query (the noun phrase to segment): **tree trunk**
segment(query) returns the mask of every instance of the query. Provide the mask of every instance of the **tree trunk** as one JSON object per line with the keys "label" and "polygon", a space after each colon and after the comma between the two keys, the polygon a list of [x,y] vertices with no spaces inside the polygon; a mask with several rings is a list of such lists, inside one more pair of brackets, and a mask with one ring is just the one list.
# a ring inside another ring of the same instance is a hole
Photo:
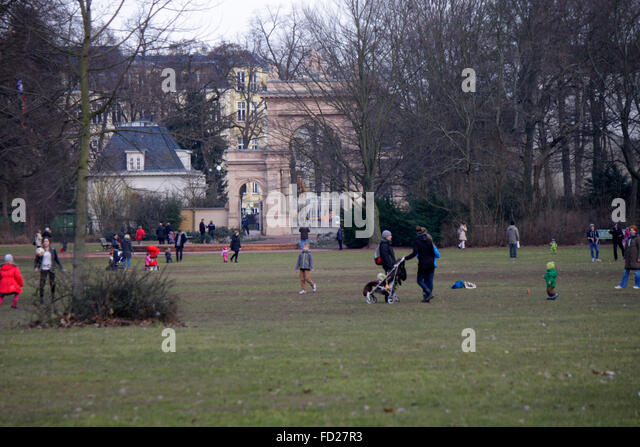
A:
{"label": "tree trunk", "polygon": [[[570,150],[568,140],[569,139],[565,138],[561,141],[561,155],[563,179],[564,198],[565,206],[572,206],[573,196],[571,174],[571,169]],[[561,91],[558,101],[558,109],[559,127],[562,133],[566,131],[565,96]]]}
{"label": "tree trunk", "polygon": [[574,169],[574,189],[576,198],[581,196],[584,181],[583,164],[584,151],[583,140],[583,132],[584,126],[579,125],[583,120],[583,103],[581,99],[582,91],[576,90],[575,102],[574,123],[576,128],[576,132],[574,138],[574,154],[575,158]]}
{"label": "tree trunk", "polygon": [[82,298],[85,255],[86,248],[85,243],[87,220],[87,189],[88,159],[90,147],[91,129],[91,116],[89,90],[89,53],[91,42],[91,12],[89,3],[86,8],[81,7],[83,20],[84,38],[82,44],[82,51],[80,63],[82,129],[81,130],[80,153],[77,172],[75,229],[73,267],[72,292],[72,308],[75,303]]}
{"label": "tree trunk", "polygon": [[527,116],[525,124],[525,143],[523,163],[524,163],[523,184],[525,194],[525,198],[530,204],[533,198],[533,190],[532,186],[535,187],[532,183],[533,159],[533,140],[535,125],[531,118]]}
{"label": "tree trunk", "polygon": [[629,212],[627,216],[626,223],[634,224],[637,222],[636,218],[637,214],[638,192],[638,179],[632,176],[632,187],[630,199],[630,203]]}

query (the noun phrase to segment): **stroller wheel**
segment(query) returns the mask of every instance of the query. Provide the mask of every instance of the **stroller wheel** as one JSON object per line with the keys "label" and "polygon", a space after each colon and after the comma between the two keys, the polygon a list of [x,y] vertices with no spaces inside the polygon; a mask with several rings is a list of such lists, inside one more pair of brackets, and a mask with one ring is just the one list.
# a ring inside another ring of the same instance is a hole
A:
{"label": "stroller wheel", "polygon": [[395,301],[395,296],[389,296],[388,301],[387,301],[389,304],[393,304]]}

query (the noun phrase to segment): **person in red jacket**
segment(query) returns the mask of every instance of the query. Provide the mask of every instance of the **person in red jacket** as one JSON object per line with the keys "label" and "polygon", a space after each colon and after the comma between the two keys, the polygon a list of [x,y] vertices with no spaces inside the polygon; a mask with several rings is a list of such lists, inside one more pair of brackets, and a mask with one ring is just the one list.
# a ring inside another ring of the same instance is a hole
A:
{"label": "person in red jacket", "polygon": [[141,245],[142,241],[146,234],[142,226],[139,226],[139,227],[136,232],[135,237],[138,243],[138,245]]}
{"label": "person in red jacket", "polygon": [[0,266],[0,306],[3,300],[6,295],[14,294],[12,308],[17,309],[17,305],[18,299],[24,285],[24,283],[18,267],[14,263],[13,258],[11,254],[7,254],[4,258],[5,263]]}

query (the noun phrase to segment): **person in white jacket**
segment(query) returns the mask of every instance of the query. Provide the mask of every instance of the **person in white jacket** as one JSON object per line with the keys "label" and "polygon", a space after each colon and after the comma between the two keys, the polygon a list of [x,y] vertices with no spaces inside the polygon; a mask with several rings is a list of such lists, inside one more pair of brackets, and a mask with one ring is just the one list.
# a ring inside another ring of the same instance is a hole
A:
{"label": "person in white jacket", "polygon": [[465,248],[465,244],[467,240],[466,233],[468,230],[466,224],[467,223],[462,223],[458,229],[458,238],[459,242],[458,247],[459,249],[463,249]]}

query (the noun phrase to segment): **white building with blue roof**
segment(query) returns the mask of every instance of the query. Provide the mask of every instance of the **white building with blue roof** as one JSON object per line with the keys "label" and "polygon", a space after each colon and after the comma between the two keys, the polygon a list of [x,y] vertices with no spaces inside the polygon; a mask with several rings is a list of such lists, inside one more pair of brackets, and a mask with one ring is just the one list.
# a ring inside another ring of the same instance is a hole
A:
{"label": "white building with blue roof", "polygon": [[91,166],[88,182],[89,201],[91,218],[94,224],[98,224],[96,214],[93,210],[101,200],[120,193],[131,192],[158,194],[180,197],[186,205],[192,198],[204,196],[206,189],[205,175],[200,171],[191,168],[191,151],[182,149],[165,127],[145,121],[137,121],[119,126],[101,153],[97,155]]}

